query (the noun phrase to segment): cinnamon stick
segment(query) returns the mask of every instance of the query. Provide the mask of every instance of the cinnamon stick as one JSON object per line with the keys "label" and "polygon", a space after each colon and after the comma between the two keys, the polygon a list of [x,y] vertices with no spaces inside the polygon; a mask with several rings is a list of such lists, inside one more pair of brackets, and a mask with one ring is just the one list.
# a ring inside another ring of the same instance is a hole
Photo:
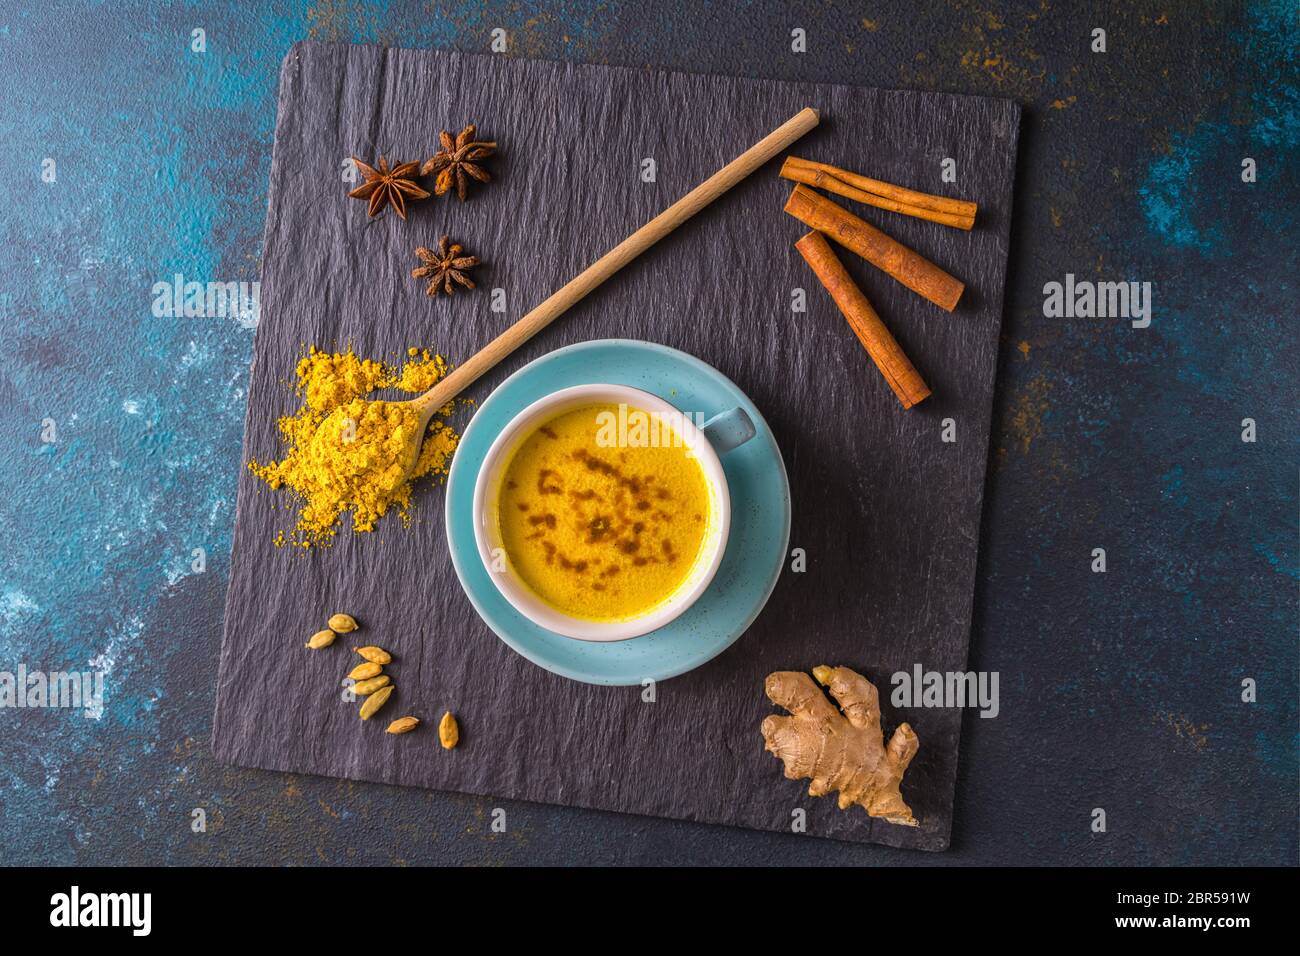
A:
{"label": "cinnamon stick", "polygon": [[909,204],[862,190],[839,179],[820,164],[806,164],[794,157],[787,157],[780,172],[780,177],[812,186],[889,211],[969,231],[973,228],[974,218],[944,212]]}
{"label": "cinnamon stick", "polygon": [[788,157],[785,165],[793,169],[817,170],[848,185],[868,193],[887,198],[906,205],[940,212],[966,219],[974,220],[979,206],[973,202],[932,195],[863,176],[841,168],[796,157]]}
{"label": "cinnamon stick", "polygon": [[831,296],[859,340],[905,409],[913,406],[930,395],[930,390],[861,290],[853,280],[822,234],[813,230],[794,244]]}
{"label": "cinnamon stick", "polygon": [[903,245],[827,198],[801,184],[796,185],[784,210],[812,229],[823,233],[878,267],[913,291],[949,312],[953,311],[964,290],[964,284],[919,254]]}

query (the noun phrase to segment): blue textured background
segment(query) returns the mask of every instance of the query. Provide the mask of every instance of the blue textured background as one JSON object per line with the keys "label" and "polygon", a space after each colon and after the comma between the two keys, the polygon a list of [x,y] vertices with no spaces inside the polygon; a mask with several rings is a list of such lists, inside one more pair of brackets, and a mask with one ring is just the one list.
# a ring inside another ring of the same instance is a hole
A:
{"label": "blue textured background", "polygon": [[[148,9],[120,4],[50,4],[0,11],[0,171],[3,175],[0,388],[0,670],[107,668],[108,698],[98,720],[74,711],[0,710],[0,862],[298,862],[1297,863],[1297,836],[1297,253],[1295,152],[1300,126],[1297,4],[1284,1],[1251,5],[1022,5],[875,3],[852,5],[718,4],[645,18],[642,4],[187,4]],[[179,272],[197,281],[257,279],[280,58],[302,37],[484,51],[496,26],[510,31],[509,55],[1007,96],[1025,105],[1002,359],[979,576],[972,666],[1001,672],[1001,716],[966,720],[952,852],[939,856],[551,807],[508,803],[509,833],[489,832],[491,800],[220,767],[207,752],[252,332],[229,320],[153,318],[151,286]],[[1084,279],[1152,281],[1155,316],[1145,331],[1116,319],[1044,319],[1041,287],[1069,271]],[[1106,547],[1109,573],[1089,573],[1091,548]],[[790,28],[808,30],[808,53],[789,52]],[[1107,809],[1109,833],[1090,833],[1091,808]],[[1107,29],[1109,52],[1089,52],[1090,29]],[[1240,702],[1241,678],[1258,680],[1258,703]],[[1258,183],[1240,182],[1244,156],[1258,161]],[[1258,443],[1239,440],[1244,417],[1258,421]],[[190,573],[192,548],[208,550],[207,571]],[[208,832],[190,832],[194,807],[207,809]],[[193,28],[206,30],[207,53],[190,52]],[[44,418],[57,422],[59,442],[40,442]],[[40,180],[45,158],[57,161],[57,182]]]}

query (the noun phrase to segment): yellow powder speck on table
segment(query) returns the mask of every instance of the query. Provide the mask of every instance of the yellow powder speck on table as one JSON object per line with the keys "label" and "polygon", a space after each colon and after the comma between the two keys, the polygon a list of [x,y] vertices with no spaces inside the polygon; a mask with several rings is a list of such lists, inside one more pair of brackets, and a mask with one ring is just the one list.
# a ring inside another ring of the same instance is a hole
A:
{"label": "yellow powder speck on table", "polygon": [[425,476],[444,476],[460,436],[445,422],[453,406],[444,406],[430,422],[413,473],[405,474],[406,452],[420,423],[417,410],[399,402],[363,398],[380,388],[395,388],[413,394],[425,392],[448,372],[445,359],[427,350],[409,348],[406,362],[396,365],[359,357],[351,351],[330,354],[314,347],[298,362],[296,391],[303,401],[301,409],[277,422],[288,449],[282,460],[264,464],[250,460],[249,469],[272,489],[288,488],[298,499],[298,520],[292,530],[279,532],[274,543],[311,547],[331,544],[344,512],[350,513],[354,532],[368,532],[392,508],[409,524],[413,482]]}

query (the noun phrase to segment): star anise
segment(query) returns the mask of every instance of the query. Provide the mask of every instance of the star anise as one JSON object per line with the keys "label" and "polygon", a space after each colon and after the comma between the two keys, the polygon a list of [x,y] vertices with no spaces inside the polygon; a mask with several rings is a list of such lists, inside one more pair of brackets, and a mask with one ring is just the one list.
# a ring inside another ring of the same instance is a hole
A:
{"label": "star anise", "polygon": [[381,156],[376,169],[354,158],[353,162],[365,179],[362,185],[351,191],[348,195],[353,198],[368,200],[368,216],[373,218],[387,205],[391,205],[402,220],[406,219],[406,197],[417,199],[427,198],[430,194],[415,182],[419,164],[414,162],[400,164],[390,169],[387,160]]}
{"label": "star anise", "polygon": [[476,285],[464,272],[480,264],[480,259],[475,256],[462,256],[463,249],[462,245],[450,243],[449,237],[444,235],[436,251],[419,246],[414,253],[427,264],[413,269],[411,274],[414,279],[429,279],[426,294],[435,297],[441,290],[450,295],[455,292],[455,282],[472,290]]}
{"label": "star anise", "polygon": [[420,172],[426,176],[436,173],[435,194],[440,196],[448,192],[454,183],[459,198],[463,201],[466,197],[469,176],[483,183],[491,182],[491,175],[477,162],[490,156],[495,152],[497,144],[492,142],[475,141],[476,126],[470,123],[453,139],[447,130],[440,131],[440,140],[442,150],[424,162]]}

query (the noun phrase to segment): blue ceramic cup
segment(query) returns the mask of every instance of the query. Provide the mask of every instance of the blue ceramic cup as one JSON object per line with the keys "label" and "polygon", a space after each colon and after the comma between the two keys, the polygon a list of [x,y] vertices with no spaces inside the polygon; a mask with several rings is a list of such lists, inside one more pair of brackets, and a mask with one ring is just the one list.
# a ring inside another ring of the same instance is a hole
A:
{"label": "blue ceramic cup", "polygon": [[[689,414],[654,394],[632,387],[610,384],[588,384],[562,389],[535,401],[512,419],[491,444],[476,479],[473,500],[475,538],[480,557],[498,591],[517,611],[542,628],[573,639],[599,642],[620,641],[650,633],[680,616],[707,590],[725,554],[731,522],[731,494],[719,456],[749,441],[757,431],[745,409],[735,407],[699,423]],[[589,620],[569,615],[542,600],[515,571],[500,536],[498,506],[502,477],[519,445],[545,423],[572,409],[597,404],[611,404],[627,409],[640,410],[669,425],[682,442],[685,452],[698,461],[709,489],[710,505],[705,540],[688,575],[672,593],[633,617],[612,621]]]}

